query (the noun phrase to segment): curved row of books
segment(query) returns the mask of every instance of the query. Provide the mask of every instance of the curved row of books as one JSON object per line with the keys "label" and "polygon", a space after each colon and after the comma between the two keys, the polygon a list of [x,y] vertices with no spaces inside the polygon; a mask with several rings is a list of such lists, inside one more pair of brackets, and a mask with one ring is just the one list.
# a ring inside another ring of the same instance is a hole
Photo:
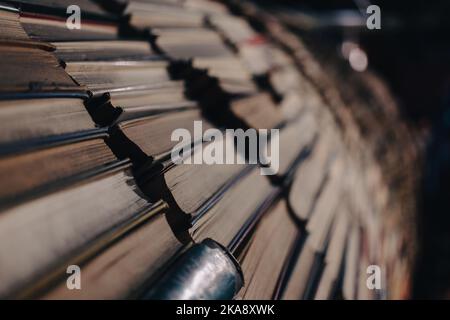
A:
{"label": "curved row of books", "polygon": [[[367,173],[347,152],[339,128],[315,87],[305,78],[290,54],[252,26],[246,19],[232,14],[225,4],[206,0],[169,1],[55,1],[3,1],[0,5],[0,292],[1,298],[78,299],[284,299],[381,298],[380,294],[366,288],[366,266],[388,261],[377,245],[382,226],[376,217],[377,203],[371,196],[371,188],[380,188],[376,173]],[[213,127],[223,132],[227,129],[279,129],[279,165],[275,175],[261,175],[261,164],[246,161],[241,150],[221,139],[205,139],[204,133]],[[183,146],[183,155],[197,160],[207,148],[230,152],[236,164],[176,163],[170,155],[180,141],[173,141],[172,132],[184,128],[193,138]],[[66,8],[73,2],[81,8],[81,29],[68,29]],[[81,289],[68,286],[68,267],[74,265],[81,269]],[[195,130],[196,121],[201,121],[200,133]],[[371,174],[372,185],[365,180]]]}

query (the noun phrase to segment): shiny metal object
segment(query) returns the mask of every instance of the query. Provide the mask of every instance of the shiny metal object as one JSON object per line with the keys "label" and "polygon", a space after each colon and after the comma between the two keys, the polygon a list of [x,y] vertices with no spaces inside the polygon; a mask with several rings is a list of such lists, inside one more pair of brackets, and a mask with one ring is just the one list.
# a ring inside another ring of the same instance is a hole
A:
{"label": "shiny metal object", "polygon": [[206,239],[201,243],[194,246],[187,251],[162,277],[145,297],[145,299],[174,300],[225,300],[232,299],[242,287],[244,282],[242,272],[238,263],[228,250],[216,242],[210,239]]}

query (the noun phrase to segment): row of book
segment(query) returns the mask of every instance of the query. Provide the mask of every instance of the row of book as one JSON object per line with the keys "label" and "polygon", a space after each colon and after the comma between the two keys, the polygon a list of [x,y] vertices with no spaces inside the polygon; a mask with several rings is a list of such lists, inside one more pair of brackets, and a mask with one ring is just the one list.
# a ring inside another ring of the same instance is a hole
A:
{"label": "row of book", "polygon": [[[359,210],[370,211],[361,175],[347,154],[338,129],[319,94],[298,70],[291,56],[254,29],[246,20],[231,14],[224,4],[203,0],[171,1],[4,1],[0,6],[0,71],[0,132],[0,296],[5,298],[94,299],[146,298],[151,299],[316,299],[374,297],[365,287],[365,267],[372,258],[369,254],[373,239],[361,231]],[[202,121],[202,129],[280,129],[280,160],[278,173],[273,176],[260,175],[260,165],[247,163],[241,152],[220,139],[208,141],[194,132],[194,121]],[[171,153],[176,144],[170,137],[175,129],[185,129],[195,138],[184,147],[195,160],[207,147],[233,150],[237,164],[177,164],[172,161]],[[81,29],[66,29],[66,8],[74,2],[81,7]],[[67,285],[67,266],[81,266],[81,290],[70,290]]]}
{"label": "row of book", "polygon": [[[320,93],[325,103],[326,108],[330,110],[341,131],[341,139],[345,142],[347,156],[352,159],[352,174],[356,174],[357,179],[353,182],[348,195],[357,219],[364,240],[361,244],[361,249],[367,251],[367,257],[359,272],[366,273],[369,280],[370,270],[378,266],[381,274],[381,290],[371,290],[375,295],[391,299],[407,299],[411,297],[411,291],[421,239],[421,224],[418,220],[417,212],[419,211],[417,189],[423,164],[421,154],[426,144],[421,133],[417,132],[400,111],[401,105],[384,79],[371,67],[363,72],[355,72],[335,50],[340,48],[341,44],[334,34],[329,38],[319,33],[300,31],[295,35],[290,27],[295,27],[279,8],[270,2],[261,3],[252,1],[226,0],[227,5],[233,13],[250,22],[292,57],[296,65]],[[369,297],[374,296],[363,287],[358,290],[363,293],[360,297]],[[298,6],[295,10],[302,16],[302,10]],[[371,268],[366,268],[367,262],[371,263]]]}

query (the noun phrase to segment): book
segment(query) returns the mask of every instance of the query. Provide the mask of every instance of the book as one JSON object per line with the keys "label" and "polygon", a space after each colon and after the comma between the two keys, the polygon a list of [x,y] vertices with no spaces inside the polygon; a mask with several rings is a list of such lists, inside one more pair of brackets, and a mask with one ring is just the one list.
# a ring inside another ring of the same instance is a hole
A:
{"label": "book", "polygon": [[65,14],[69,6],[75,4],[80,7],[81,11],[88,15],[93,15],[98,18],[112,17],[108,13],[103,10],[101,6],[94,1],[86,0],[78,0],[74,3],[73,1],[69,0],[8,0],[8,2],[18,5],[22,9],[29,11],[37,12],[44,11],[52,11],[60,12]]}
{"label": "book", "polygon": [[325,257],[325,264],[324,269],[319,281],[314,297],[317,300],[326,300],[335,299],[338,292],[344,266],[345,253],[345,249],[348,236],[349,219],[346,211],[340,211],[336,218],[337,221],[333,224],[330,238],[330,242]]}
{"label": "book", "polygon": [[[359,260],[357,264],[358,272],[358,278],[356,279],[357,285],[357,293],[356,300],[376,300],[381,294],[381,288],[382,284],[380,279],[380,287],[378,290],[375,286],[377,280],[368,278],[373,274],[373,270],[368,267],[372,265],[369,254],[367,236],[363,231],[362,233],[362,240],[360,244],[360,249]],[[368,285],[375,285],[372,289]],[[382,275],[380,271],[379,277],[381,278]],[[374,266],[377,267],[381,269],[379,265]],[[362,230],[365,231],[363,227]]]}
{"label": "book", "polygon": [[240,96],[244,96],[253,94],[257,94],[258,90],[251,74],[243,62],[243,61],[235,57],[195,57],[192,61],[193,68],[206,69],[209,76],[218,79],[219,85],[223,90],[231,95]]}
{"label": "book", "polygon": [[170,78],[167,71],[167,62],[163,61],[85,61],[81,62],[67,62],[65,68],[66,72],[79,84],[86,87],[94,95],[117,90],[122,90],[125,88],[135,88],[146,87],[164,82],[169,82]]}
{"label": "book", "polygon": [[247,128],[260,129],[271,129],[279,127],[283,121],[281,114],[270,98],[267,93],[261,93],[254,95],[232,101],[230,107],[231,112],[235,115],[236,118],[246,125]]}
{"label": "book", "polygon": [[120,167],[79,182],[75,183],[46,196],[22,203],[6,210],[0,216],[0,252],[1,260],[0,276],[2,280],[0,287],[0,297],[28,296],[39,289],[34,287],[40,283],[36,280],[42,278],[53,270],[62,266],[66,266],[65,262],[88,246],[97,238],[143,211],[148,210],[153,206],[138,189],[130,172],[130,164],[125,164]]}
{"label": "book", "polygon": [[0,41],[0,51],[2,58],[0,61],[0,69],[3,75],[0,81],[0,95],[4,96],[16,94],[45,94],[54,93],[70,95],[81,95],[85,94],[85,90],[74,82],[61,66],[58,61],[52,53],[34,44],[25,42],[9,41]]}
{"label": "book", "polygon": [[19,18],[20,20],[20,14],[19,9],[14,6],[8,5],[2,3],[0,7],[0,39],[5,40],[9,40],[28,41],[29,39],[28,35],[20,23]]}
{"label": "book", "polygon": [[243,61],[233,55],[232,51],[228,48],[217,32],[203,28],[192,29],[188,28],[183,29],[177,28],[154,29],[152,32],[157,36],[156,45],[173,60],[192,60],[192,67],[206,70],[210,77],[217,78],[220,86],[224,91],[234,95],[256,94],[257,89],[250,73]]}
{"label": "book", "polygon": [[[203,118],[200,110],[193,108],[192,109],[156,114],[139,118],[119,122],[112,130],[110,138],[106,141],[120,159],[131,158],[137,167],[141,166],[156,159],[166,158],[172,154],[174,148],[181,144],[190,147],[192,143],[202,139],[203,132],[213,126]],[[176,129],[187,130],[193,139],[184,143],[178,139],[172,139],[172,134]],[[202,125],[202,129],[199,133],[194,132],[196,121],[201,121]],[[195,137],[194,134],[199,134],[199,137]]]}
{"label": "book", "polygon": [[283,299],[310,299],[314,298],[324,267],[325,254],[330,242],[330,238],[333,222],[336,216],[348,208],[344,202],[338,202],[341,198],[342,188],[341,183],[341,179],[343,172],[343,163],[338,163],[333,168],[333,175],[331,180],[327,183],[323,192],[318,199],[313,211],[312,216],[306,225],[307,236],[304,244],[290,276],[290,279],[282,295]]}
{"label": "book", "polygon": [[206,0],[187,0],[182,2],[183,6],[186,8],[202,12],[206,14],[207,16],[213,14],[229,14],[228,8],[227,8],[226,4],[218,2]]}
{"label": "book", "polygon": [[[354,112],[354,100],[364,104],[360,94],[347,86],[350,112],[334,101],[343,93],[325,81],[319,65],[299,39],[254,4],[222,3],[200,0],[76,0],[82,11],[81,30],[67,28],[69,0],[7,0],[0,8],[0,70],[4,76],[0,84],[0,277],[0,298],[83,299],[285,299],[378,298],[365,287],[367,264],[386,261],[394,279],[403,271],[394,261],[404,239],[389,237],[389,244],[377,245],[386,232],[382,218],[389,194],[376,160],[369,153],[360,159],[352,154],[365,146],[358,132],[373,131],[374,125],[364,126],[367,111]],[[248,163],[249,136],[242,149],[224,133],[229,129],[268,130],[268,146],[258,145],[259,163]],[[67,288],[67,267],[71,265],[82,267],[82,291]],[[370,99],[373,109],[384,110],[377,99]],[[369,97],[376,85],[363,92]],[[273,176],[263,176],[270,169]]]}
{"label": "book", "polygon": [[[284,124],[279,132],[277,139],[278,147],[272,145],[273,136],[262,153],[264,164],[267,164],[268,170],[282,181],[288,180],[297,166],[303,159],[314,145],[318,135],[317,123],[315,117],[310,113],[304,112],[298,118]],[[277,162],[271,162],[265,157],[278,148],[279,152],[279,158]]]}
{"label": "book", "polygon": [[314,205],[328,179],[330,169],[337,155],[330,150],[338,146],[328,132],[323,132],[317,143],[311,151],[311,154],[301,162],[294,176],[292,184],[290,188],[288,201],[290,206],[297,217],[301,220],[306,221],[311,214]]}
{"label": "book", "polygon": [[153,34],[157,36],[156,43],[160,49],[173,59],[209,58],[232,58],[233,56],[232,52],[224,43],[218,34],[214,31],[203,28],[162,28],[160,29],[154,29]]}
{"label": "book", "polygon": [[185,110],[198,108],[197,102],[186,99],[184,92],[184,86],[182,81],[172,81],[144,88],[132,88],[108,92],[92,97],[86,101],[86,107],[96,124],[101,127],[112,126],[117,123],[121,122],[168,112]]}
{"label": "book", "polygon": [[[205,143],[198,143],[189,151],[183,155],[190,158],[189,162],[185,160],[181,164],[173,165],[173,159],[166,161],[170,163],[162,170],[155,174],[143,174],[142,178],[143,190],[149,194],[155,193],[155,190],[160,190],[161,195],[170,204],[182,214],[194,217],[199,215],[203,211],[210,208],[211,205],[221,198],[222,194],[241,177],[242,173],[249,169],[249,165],[245,165],[245,160],[237,154],[231,141],[214,140],[213,142]],[[203,156],[203,148],[223,148],[223,154],[232,159],[237,159],[231,164],[212,164],[204,162],[195,162]],[[231,151],[234,153],[226,154]]]}
{"label": "book", "polygon": [[11,202],[23,201],[25,197],[30,196],[34,197],[65,184],[78,179],[82,179],[96,172],[106,170],[119,162],[115,156],[103,140],[108,135],[104,134],[90,137],[80,141],[51,146],[17,154],[17,153],[0,157],[0,206],[7,204]]}
{"label": "book", "polygon": [[[300,90],[302,89],[302,82],[305,81],[298,70],[292,65],[286,65],[288,66],[278,67],[274,70],[271,70],[270,75],[270,80],[273,87],[279,95],[284,95],[293,91],[300,91],[299,93],[300,94],[304,93]],[[304,101],[308,101],[308,96],[303,96]]]}
{"label": "book", "polygon": [[130,25],[138,29],[142,29],[175,27],[179,28],[198,27],[202,27],[204,20],[204,16],[201,12],[184,7],[180,5],[160,2],[142,1],[129,1],[124,12],[125,15],[130,15]]}
{"label": "book", "polygon": [[279,108],[283,117],[286,121],[299,117],[301,113],[305,110],[305,101],[301,95],[296,91],[285,94],[279,103]]}
{"label": "book", "polygon": [[209,16],[209,20],[212,25],[225,37],[236,47],[243,43],[249,41],[257,36],[257,34],[245,19],[233,15],[227,14],[215,14]]}
{"label": "book", "polygon": [[91,96],[85,104],[94,121],[101,127],[110,126],[118,122],[165,112],[192,108],[196,107],[195,102],[187,100],[184,94],[185,89],[183,81],[172,81],[169,77],[167,71],[168,64],[155,54],[149,42],[143,41],[92,41],[88,42],[60,42],[54,43],[56,48],[55,55],[64,62],[66,69],[76,80],[89,88]]}
{"label": "book", "polygon": [[342,295],[344,299],[349,300],[356,300],[358,292],[359,272],[360,241],[360,232],[359,227],[356,223],[352,223],[350,227],[349,234],[347,241],[346,248],[345,265],[342,288]]}
{"label": "book", "polygon": [[13,153],[24,149],[35,148],[47,144],[54,144],[72,140],[78,140],[84,137],[106,133],[102,130],[97,128],[85,108],[84,103],[84,99],[78,98],[61,98],[55,96],[47,98],[28,99],[0,100],[0,116],[2,125],[0,128],[0,145],[2,145],[2,154]]}
{"label": "book", "polygon": [[241,241],[243,237],[242,231],[248,232],[250,230],[241,230],[247,226],[256,223],[266,207],[266,200],[271,201],[279,191],[276,187],[272,186],[266,177],[260,175],[258,168],[254,168],[230,187],[216,204],[209,207],[205,213],[195,216],[192,228],[190,230],[193,239],[198,242],[202,241],[203,239],[210,238],[229,248],[235,246],[235,241]]}
{"label": "book", "polygon": [[[265,97],[263,93],[259,94],[254,92],[255,88],[253,83],[248,79],[243,81],[230,79],[210,76],[208,69],[199,69],[194,67],[192,61],[172,61],[169,70],[172,80],[184,81],[186,90],[185,93],[189,99],[197,101],[204,114],[207,119],[219,127],[232,128],[246,128],[247,126],[231,109],[231,105],[235,103],[237,109],[243,108],[247,105],[254,105],[253,109],[259,110],[257,111],[262,114],[265,110],[275,114],[277,111],[270,98]],[[263,108],[258,108],[255,105],[257,101],[264,101]],[[249,87],[246,83],[250,83]],[[274,121],[278,120],[275,117]]]}
{"label": "book", "polygon": [[240,60],[252,76],[259,89],[269,93],[274,102],[279,103],[288,92],[299,92],[302,88],[303,80],[294,64],[293,59],[279,48],[271,43],[261,34],[256,32],[244,18],[235,16],[216,14],[209,17],[210,23],[221,35],[237,54]]}
{"label": "book", "polygon": [[25,31],[32,40],[45,41],[50,42],[59,41],[98,40],[113,40],[118,38],[119,29],[117,24],[109,21],[99,22],[86,19],[82,20],[82,27],[79,29],[67,29],[67,16],[60,17],[58,16],[51,16],[46,14],[26,13],[22,13],[20,17],[20,23]]}
{"label": "book", "polygon": [[312,247],[319,252],[323,252],[327,242],[329,233],[337,212],[349,210],[346,204],[346,197],[344,180],[345,170],[345,165],[342,160],[340,160],[335,162],[331,170],[330,177],[319,197],[318,197],[311,215],[306,225],[306,229],[309,234],[309,240]]}
{"label": "book", "polygon": [[118,24],[112,19],[108,19],[103,15],[103,20],[99,20],[92,16],[98,16],[104,12],[97,8],[91,11],[98,11],[89,15],[90,9],[96,6],[90,1],[85,1],[79,4],[83,13],[82,28],[78,29],[69,29],[66,24],[69,16],[66,12],[69,5],[73,5],[73,3],[69,3],[65,6],[60,3],[55,7],[56,1],[49,1],[45,2],[37,1],[31,3],[27,1],[14,1],[9,5],[1,5],[0,10],[0,39],[4,39],[26,41],[43,41],[92,40],[112,40],[118,38],[119,30]]}
{"label": "book", "polygon": [[289,255],[293,247],[298,236],[299,231],[295,223],[289,215],[286,204],[282,199],[272,207],[262,218],[258,224],[250,242],[244,254],[238,258],[241,264],[244,276],[246,280],[245,285],[239,294],[239,297],[245,300],[269,300],[274,298],[277,285],[283,270],[284,265],[288,262]]}
{"label": "book", "polygon": [[82,290],[68,290],[64,277],[38,297],[41,299],[74,300],[122,299],[138,298],[148,290],[148,283],[153,283],[172,263],[175,257],[179,256],[188,245],[180,241],[173,232],[166,219],[167,205],[158,201],[151,211],[130,221],[97,241],[78,257],[70,261],[82,267]]}
{"label": "book", "polygon": [[157,58],[158,56],[151,47],[150,42],[146,41],[126,40],[104,40],[102,41],[95,41],[53,42],[52,44],[55,48],[54,54],[61,60],[66,63],[70,62],[93,61],[116,61],[124,60],[128,61],[139,60],[149,60]]}

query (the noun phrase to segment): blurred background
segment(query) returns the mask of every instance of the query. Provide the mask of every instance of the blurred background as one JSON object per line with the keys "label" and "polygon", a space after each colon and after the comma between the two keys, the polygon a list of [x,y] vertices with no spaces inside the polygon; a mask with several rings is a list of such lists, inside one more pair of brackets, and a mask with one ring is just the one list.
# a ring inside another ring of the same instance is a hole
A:
{"label": "blurred background", "polygon": [[[417,212],[417,216],[407,214],[403,215],[405,225],[415,218],[417,247],[414,251],[414,267],[411,295],[415,298],[450,298],[450,210],[448,198],[449,193],[450,165],[449,135],[450,123],[450,62],[449,22],[450,3],[446,1],[394,1],[338,0],[306,1],[257,1],[260,5],[278,17],[294,32],[302,38],[307,46],[340,88],[344,99],[351,103],[354,98],[345,87],[351,84],[359,90],[359,96],[364,97],[364,87],[359,72],[377,74],[386,84],[395,100],[386,116],[398,116],[397,121],[390,123],[386,121],[380,123],[381,128],[374,128],[371,117],[360,119],[359,124],[364,136],[376,144],[378,159],[389,169],[390,187],[412,188],[404,203],[411,201]],[[381,8],[381,30],[368,30],[366,26],[367,14],[365,10],[372,3]],[[409,157],[402,151],[408,143],[413,143],[414,156]],[[393,153],[403,153],[388,161],[389,149]],[[406,136],[400,133],[404,125]]]}

